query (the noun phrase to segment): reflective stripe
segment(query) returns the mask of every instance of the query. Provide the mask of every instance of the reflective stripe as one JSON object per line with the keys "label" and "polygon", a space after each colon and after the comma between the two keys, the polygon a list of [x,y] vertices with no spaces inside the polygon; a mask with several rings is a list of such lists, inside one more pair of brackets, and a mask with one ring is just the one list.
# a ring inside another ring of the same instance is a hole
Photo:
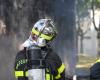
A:
{"label": "reflective stripe", "polygon": [[[15,77],[18,78],[19,76],[22,77],[24,76],[24,71],[15,71]],[[26,71],[25,74],[26,78],[28,75],[28,71]]]}
{"label": "reflective stripe", "polygon": [[[24,72],[22,71],[15,71],[15,74],[16,78],[21,77],[25,76],[24,75]],[[46,74],[46,80],[50,80],[50,74]],[[26,71],[25,74],[26,77],[28,77],[28,71]],[[53,80],[53,74],[52,76],[52,80]]]}
{"label": "reflective stripe", "polygon": [[[54,37],[52,36],[48,36],[44,34],[41,33],[40,37],[41,37],[47,40],[50,40]],[[33,33],[37,35],[39,35],[39,31],[38,31],[33,28],[32,30],[32,34]]]}
{"label": "reflective stripe", "polygon": [[49,70],[50,69],[46,68],[46,71],[49,72]]}
{"label": "reflective stripe", "polygon": [[62,65],[58,68],[58,72],[61,73],[64,71],[65,67],[65,66],[62,62]]}
{"label": "reflective stripe", "polygon": [[58,74],[55,78],[55,79],[59,79],[61,77],[60,74],[64,71],[65,67],[65,66],[62,62],[62,64],[58,69]]}
{"label": "reflective stripe", "polygon": [[99,62],[100,62],[100,60],[99,58],[96,62],[96,63]]}
{"label": "reflective stripe", "polygon": [[18,77],[19,76],[24,76],[23,71],[15,71],[15,75],[17,79]]}
{"label": "reflective stripe", "polygon": [[58,74],[55,78],[55,79],[59,79],[61,77],[59,73]]}
{"label": "reflective stripe", "polygon": [[[50,75],[50,74],[46,73],[46,80],[50,80]],[[53,75],[51,75],[52,76],[52,80],[53,80]]]}
{"label": "reflective stripe", "polygon": [[26,78],[28,75],[28,71],[25,72]]}
{"label": "reflective stripe", "polygon": [[50,74],[46,74],[46,80],[50,80]]}

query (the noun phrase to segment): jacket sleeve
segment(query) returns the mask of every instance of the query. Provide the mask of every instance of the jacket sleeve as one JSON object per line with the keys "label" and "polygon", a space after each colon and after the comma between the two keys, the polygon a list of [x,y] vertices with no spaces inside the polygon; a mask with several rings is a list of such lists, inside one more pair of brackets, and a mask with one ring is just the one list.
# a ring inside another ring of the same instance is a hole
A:
{"label": "jacket sleeve", "polygon": [[[24,75],[24,71],[28,70],[27,69],[27,59],[25,53],[25,51],[23,50],[21,51],[19,51],[16,55],[15,60],[14,69],[15,77],[17,78],[25,76]],[[25,75],[26,75],[26,74],[25,73]]]}
{"label": "jacket sleeve", "polygon": [[54,76],[55,80],[65,80],[65,67],[64,63],[63,63],[58,55],[52,51],[50,51],[47,56],[46,58],[47,64],[48,62],[50,67],[51,65],[51,70],[53,71],[51,71]]}
{"label": "jacket sleeve", "polygon": [[100,62],[98,62],[94,64],[90,69],[90,79],[93,80],[100,80]]}

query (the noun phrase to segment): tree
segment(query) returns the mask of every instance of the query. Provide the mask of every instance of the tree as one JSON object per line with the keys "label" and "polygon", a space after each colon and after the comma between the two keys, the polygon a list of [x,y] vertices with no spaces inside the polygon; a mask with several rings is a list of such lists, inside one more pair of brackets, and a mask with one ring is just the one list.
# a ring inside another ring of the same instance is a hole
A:
{"label": "tree", "polygon": [[[79,39],[77,40],[80,40],[80,53],[84,53],[83,50],[84,49],[83,45],[83,41],[86,37],[86,39],[91,38],[84,35],[87,34],[87,33],[90,29],[89,24],[90,26],[91,21],[89,13],[89,10],[91,1],[89,0],[77,0],[77,4],[76,7],[77,5],[76,10],[77,14],[76,12],[77,18],[77,24],[76,22],[77,26],[77,32]],[[87,20],[89,21],[86,21]]]}
{"label": "tree", "polygon": [[95,10],[97,10],[97,8],[100,12],[100,0],[92,0],[91,9],[92,7],[93,18],[93,22],[92,20],[95,30],[97,31],[97,35],[98,45],[98,55],[100,55],[100,16],[98,16],[99,18],[99,25],[97,26],[95,22]]}

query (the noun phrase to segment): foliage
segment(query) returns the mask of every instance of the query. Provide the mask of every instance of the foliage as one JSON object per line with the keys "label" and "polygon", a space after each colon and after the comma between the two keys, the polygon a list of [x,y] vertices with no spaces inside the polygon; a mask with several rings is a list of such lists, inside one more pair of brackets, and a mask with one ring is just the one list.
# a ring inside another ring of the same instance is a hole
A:
{"label": "foliage", "polygon": [[96,7],[94,8],[99,8],[100,10],[100,0],[77,0],[78,4],[77,5],[77,10],[79,13],[79,17],[82,17],[83,15],[83,17],[89,14],[88,13],[87,11],[93,7],[94,6]]}
{"label": "foliage", "polygon": [[95,8],[100,8],[100,0],[94,0],[94,5],[97,7]]}
{"label": "foliage", "polygon": [[91,1],[89,0],[78,0],[77,9],[77,10],[79,13],[79,17],[83,17],[87,15],[89,13],[87,12],[90,7],[91,3]]}

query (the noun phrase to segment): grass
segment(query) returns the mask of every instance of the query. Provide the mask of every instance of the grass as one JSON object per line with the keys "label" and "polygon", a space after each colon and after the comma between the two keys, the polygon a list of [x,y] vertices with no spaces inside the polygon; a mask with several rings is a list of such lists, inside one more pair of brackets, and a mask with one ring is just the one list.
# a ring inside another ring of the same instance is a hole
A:
{"label": "grass", "polygon": [[84,54],[80,54],[78,55],[79,59],[79,60],[76,66],[76,68],[87,68],[87,69],[91,67],[95,62],[97,59],[96,57],[91,56]]}

